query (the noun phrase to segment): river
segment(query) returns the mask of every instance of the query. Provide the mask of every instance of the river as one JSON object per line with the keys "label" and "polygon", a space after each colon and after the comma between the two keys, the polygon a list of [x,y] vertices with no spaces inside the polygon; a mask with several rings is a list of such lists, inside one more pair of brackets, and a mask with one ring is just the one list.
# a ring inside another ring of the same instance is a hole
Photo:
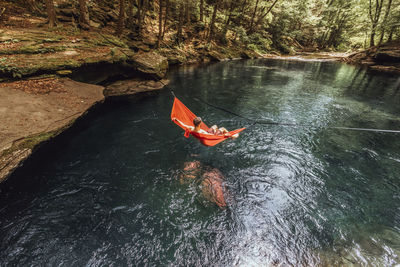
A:
{"label": "river", "polygon": [[[34,154],[32,163],[27,164],[0,186],[0,266],[48,265],[53,266],[157,266],[174,265],[197,266],[291,266],[354,265],[393,266],[400,263],[400,149],[399,134],[331,129],[335,126],[392,129],[400,129],[400,77],[395,75],[369,72],[363,69],[335,62],[260,59],[223,62],[211,65],[181,67],[169,72],[170,85],[179,99],[209,125],[216,124],[232,129],[250,126],[235,140],[228,140],[214,147],[204,147],[192,137],[186,140],[181,129],[171,122],[169,117],[173,100],[169,90],[139,100],[135,99],[105,104],[77,130],[68,134],[68,138],[52,143],[47,151]],[[204,196],[201,187],[202,177],[183,182],[179,178],[186,162],[199,161],[204,169],[215,168],[222,172],[226,207],[220,208]],[[252,119],[303,125],[298,127],[255,124],[204,104],[201,99]]]}

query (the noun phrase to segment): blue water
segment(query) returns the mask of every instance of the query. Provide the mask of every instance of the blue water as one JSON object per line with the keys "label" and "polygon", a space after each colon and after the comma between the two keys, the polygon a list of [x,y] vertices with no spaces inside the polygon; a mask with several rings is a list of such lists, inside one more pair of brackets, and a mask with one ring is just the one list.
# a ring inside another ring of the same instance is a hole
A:
{"label": "blue water", "polygon": [[[336,130],[328,127],[335,126],[400,129],[400,77],[395,75],[368,72],[360,68],[332,62],[310,62],[275,60],[248,60],[227,62],[197,67],[184,67],[170,71],[171,86],[179,98],[209,125],[216,124],[231,129],[250,126],[250,122],[205,105],[198,98],[251,118],[269,121],[303,124],[311,127],[290,127],[267,125],[254,125],[243,132],[238,139],[226,141],[212,148],[202,146],[194,139],[183,138],[183,131],[170,122],[169,115],[173,100],[168,90],[142,99],[106,104],[74,131],[33,156],[33,160],[0,186],[0,266],[46,265],[55,266],[119,266],[132,265],[145,266],[174,265],[197,266],[203,265],[234,266],[394,266],[400,263],[400,145],[398,134]],[[201,174],[194,179],[179,179],[186,162],[201,162],[201,172],[216,168],[222,173],[226,208],[219,207],[203,194]]]}

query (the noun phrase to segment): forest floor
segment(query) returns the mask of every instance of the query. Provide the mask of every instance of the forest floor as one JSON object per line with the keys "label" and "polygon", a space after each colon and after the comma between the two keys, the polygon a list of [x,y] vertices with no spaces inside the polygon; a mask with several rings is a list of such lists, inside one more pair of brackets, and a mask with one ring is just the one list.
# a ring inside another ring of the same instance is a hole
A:
{"label": "forest floor", "polygon": [[[47,74],[63,76],[68,76],[73,72],[84,66],[107,63],[113,63],[123,64],[130,61],[132,56],[138,53],[146,53],[152,51],[166,57],[170,65],[215,61],[232,58],[253,58],[262,56],[244,46],[232,45],[221,46],[215,43],[207,44],[204,39],[205,32],[197,32],[193,25],[186,25],[183,29],[184,40],[178,45],[174,39],[175,31],[167,31],[161,44],[157,47],[157,38],[158,28],[156,19],[147,18],[146,24],[141,37],[135,36],[127,29],[121,37],[115,37],[115,22],[111,22],[107,25],[100,28],[95,22],[90,31],[82,31],[71,21],[59,23],[56,27],[49,29],[46,24],[46,18],[32,15],[28,10],[1,0],[0,6],[6,5],[6,19],[0,22],[0,82],[11,79],[17,79]],[[67,8],[58,12],[63,13],[69,12]]]}

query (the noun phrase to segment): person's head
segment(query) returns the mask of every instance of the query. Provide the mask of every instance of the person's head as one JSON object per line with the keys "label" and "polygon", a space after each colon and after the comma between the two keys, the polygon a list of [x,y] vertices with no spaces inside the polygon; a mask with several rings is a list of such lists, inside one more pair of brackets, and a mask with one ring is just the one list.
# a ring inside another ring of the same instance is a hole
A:
{"label": "person's head", "polygon": [[201,124],[202,120],[200,117],[196,117],[195,119],[194,117],[193,123],[195,127],[197,127]]}

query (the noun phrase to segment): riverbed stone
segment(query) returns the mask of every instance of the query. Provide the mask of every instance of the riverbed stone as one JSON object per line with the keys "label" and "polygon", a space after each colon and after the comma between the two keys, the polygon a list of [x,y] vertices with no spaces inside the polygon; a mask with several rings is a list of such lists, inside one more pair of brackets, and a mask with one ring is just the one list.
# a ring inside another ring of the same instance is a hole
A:
{"label": "riverbed stone", "polygon": [[165,75],[168,68],[168,63],[167,58],[162,56],[157,53],[153,52],[150,52],[146,53],[139,53],[135,54],[132,58],[133,64],[136,70],[144,74],[159,78],[163,78]]}

